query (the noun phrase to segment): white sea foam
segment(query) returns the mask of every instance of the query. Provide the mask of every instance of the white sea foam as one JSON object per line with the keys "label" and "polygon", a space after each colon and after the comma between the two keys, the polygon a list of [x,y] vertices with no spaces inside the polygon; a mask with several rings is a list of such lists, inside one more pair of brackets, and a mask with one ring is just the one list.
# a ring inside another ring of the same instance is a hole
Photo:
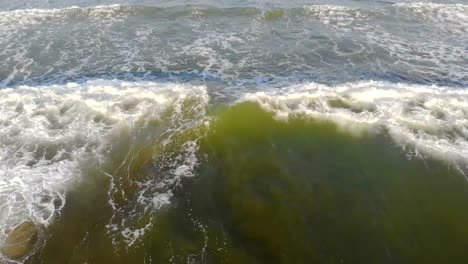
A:
{"label": "white sea foam", "polygon": [[[327,5],[309,5],[302,8],[281,9],[285,16],[274,24],[267,20],[258,18],[265,9],[217,9],[189,7],[186,11],[213,12],[220,15],[197,18],[179,10],[184,7],[162,9],[132,5],[115,5],[91,7],[71,7],[59,9],[29,9],[0,12],[0,70],[0,87],[6,87],[11,85],[74,80],[83,76],[119,76],[136,73],[152,77],[152,73],[177,74],[189,72],[195,78],[212,77],[230,81],[249,75],[249,81],[256,77],[275,78],[286,75],[320,76],[325,79],[334,78],[331,69],[338,71],[343,70],[347,81],[360,77],[363,72],[372,76],[398,77],[402,80],[414,80],[461,86],[467,83],[466,59],[468,55],[466,48],[468,23],[466,19],[466,5],[397,4],[393,5],[377,5],[373,8]],[[174,30],[170,35],[166,29]]]}
{"label": "white sea foam", "polygon": [[[156,129],[153,123],[143,126],[139,130],[131,132],[126,135],[130,140],[129,145],[118,150],[127,152],[120,165],[105,173],[111,180],[111,186],[108,192],[109,198],[109,203],[113,208],[114,213],[107,225],[108,233],[117,248],[130,248],[153,226],[154,213],[166,205],[170,204],[174,189],[180,186],[182,179],[195,176],[194,171],[199,163],[197,158],[198,146],[198,140],[205,134],[198,134],[198,129],[209,125],[207,121],[206,110],[209,100],[205,87],[192,87],[185,93],[180,93],[164,106],[164,114],[157,118],[159,128],[163,126],[164,130]],[[148,169],[152,173],[146,173],[144,177],[135,178],[136,174],[145,172],[131,171],[130,166],[140,157],[142,144],[143,148],[150,147],[152,156],[141,170]],[[137,191],[127,191],[130,185],[138,186]],[[182,136],[188,129],[194,137],[186,137]],[[117,201],[119,196],[125,197],[125,202]]]}
{"label": "white sea foam", "polygon": [[448,22],[446,21],[455,22],[468,22],[468,13],[467,15],[468,5],[466,4],[449,4],[433,3],[415,2],[413,3],[397,3],[393,5],[396,7],[402,9],[410,10],[416,14],[423,16],[430,19],[440,19],[439,22]]}
{"label": "white sea foam", "polygon": [[403,18],[412,21],[418,21],[418,23],[430,23],[431,25],[448,33],[458,34],[468,32],[468,5],[462,4],[447,4],[425,3],[417,2],[419,3],[394,3],[391,8],[375,9],[363,9],[343,6],[327,5],[313,5],[304,7],[310,16],[314,17],[321,23],[337,29],[356,30],[371,30],[375,23],[366,23],[368,20],[377,18],[384,19],[386,15],[397,17],[399,19]]}
{"label": "white sea foam", "polygon": [[448,4],[426,3],[422,3],[398,3],[394,5],[399,16],[409,16],[411,20],[417,19],[431,23],[431,25],[448,33],[463,34],[468,33],[468,5],[462,4]]}
{"label": "white sea foam", "polygon": [[0,22],[6,23],[7,22],[32,23],[38,23],[44,20],[50,21],[52,19],[58,19],[63,18],[67,15],[86,16],[93,19],[111,18],[126,18],[133,7],[130,5],[113,4],[115,5],[106,5],[82,8],[77,6],[73,6],[64,8],[56,9],[21,9],[10,11],[0,11]]}
{"label": "white sea foam", "polygon": [[358,135],[363,132],[376,132],[387,131],[395,142],[413,154],[422,156],[427,155],[446,160],[459,164],[468,164],[468,90],[445,87],[400,84],[372,81],[365,81],[334,86],[330,86],[314,83],[292,86],[281,89],[247,94],[243,99],[257,102],[266,109],[275,112],[278,118],[287,118],[297,116],[302,116],[333,121],[342,128]]}
{"label": "white sea foam", "polygon": [[[202,110],[202,116],[208,99],[205,88],[179,84],[146,82],[131,82],[96,80],[80,84],[74,83],[59,85],[33,87],[23,86],[12,89],[0,89],[0,245],[6,237],[7,230],[24,221],[30,219],[46,227],[59,215],[62,208],[66,203],[66,191],[78,183],[82,177],[81,170],[87,166],[99,166],[105,163],[114,145],[118,144],[120,136],[140,130],[149,124],[163,120],[169,120],[168,129],[176,131],[193,122],[194,116],[186,116],[191,111],[184,109],[187,100],[195,100],[195,111]],[[186,142],[187,157],[180,157],[180,163],[174,161],[172,172],[175,177],[190,176],[190,171],[197,163],[193,155],[197,148],[195,142]],[[145,194],[145,198],[153,204],[156,209],[169,202],[168,191],[164,189],[162,193]],[[150,143],[152,138],[144,138]],[[169,182],[175,179],[164,179]]]}
{"label": "white sea foam", "polygon": [[315,18],[322,24],[326,25],[335,29],[348,30],[346,31],[355,30],[363,30],[371,26],[365,22],[380,13],[374,10],[367,10],[348,7],[343,6],[327,5],[312,5],[310,6],[306,6],[303,8],[307,11],[309,15]]}

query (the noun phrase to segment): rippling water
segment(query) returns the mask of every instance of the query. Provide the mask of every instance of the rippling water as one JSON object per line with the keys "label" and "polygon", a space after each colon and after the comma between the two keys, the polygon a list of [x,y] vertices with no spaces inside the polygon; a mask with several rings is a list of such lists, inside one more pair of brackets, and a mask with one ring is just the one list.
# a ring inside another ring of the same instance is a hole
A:
{"label": "rippling water", "polygon": [[[0,261],[7,263],[423,263],[464,263],[468,261],[468,59],[468,1],[424,1],[164,1],[0,1],[0,199]],[[35,237],[24,254],[11,255],[11,237],[23,223],[32,223]]]}

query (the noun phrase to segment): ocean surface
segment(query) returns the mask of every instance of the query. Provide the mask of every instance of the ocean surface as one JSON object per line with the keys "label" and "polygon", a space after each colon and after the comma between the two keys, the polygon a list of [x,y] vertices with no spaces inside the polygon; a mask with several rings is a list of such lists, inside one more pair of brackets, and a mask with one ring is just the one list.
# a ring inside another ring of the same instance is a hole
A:
{"label": "ocean surface", "polygon": [[468,0],[411,1],[343,0],[257,0],[138,1],[102,0],[0,0],[0,263],[295,263],[468,263]]}

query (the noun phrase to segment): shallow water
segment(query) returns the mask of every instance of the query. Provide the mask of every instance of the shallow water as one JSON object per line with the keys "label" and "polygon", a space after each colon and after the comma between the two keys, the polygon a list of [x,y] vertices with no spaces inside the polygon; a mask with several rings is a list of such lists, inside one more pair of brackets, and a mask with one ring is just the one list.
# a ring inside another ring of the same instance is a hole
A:
{"label": "shallow water", "polygon": [[464,263],[468,261],[468,95],[468,3],[460,0],[438,2],[340,1],[148,1],[0,1],[0,191],[0,248],[15,227],[30,220],[35,223],[39,238],[30,254],[15,260],[0,252],[0,261],[7,263],[416,263]]}

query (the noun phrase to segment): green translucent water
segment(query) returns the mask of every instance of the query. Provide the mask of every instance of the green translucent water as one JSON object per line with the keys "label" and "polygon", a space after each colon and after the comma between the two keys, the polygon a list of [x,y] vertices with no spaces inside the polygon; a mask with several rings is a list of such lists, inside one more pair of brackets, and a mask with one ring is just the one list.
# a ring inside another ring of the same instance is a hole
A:
{"label": "green translucent water", "polygon": [[364,264],[407,263],[468,264],[468,0],[409,0],[387,1],[349,0],[52,0],[0,0],[0,191],[0,264],[213,263],[349,263]]}
{"label": "green translucent water", "polygon": [[[273,116],[251,103],[244,103],[219,111],[201,143],[197,176],[186,180],[177,187],[172,204],[156,212],[146,214],[146,220],[152,225],[134,248],[115,247],[105,230],[112,212],[106,200],[109,181],[98,172],[89,173],[87,181],[69,195],[66,206],[59,220],[47,232],[48,240],[30,261],[37,263],[459,263],[468,263],[468,187],[465,178],[450,168],[449,164],[433,160],[407,159],[405,153],[384,134],[355,137],[339,129],[333,124],[298,118],[286,122],[274,120]],[[139,154],[128,175],[143,178],[154,173],[148,165],[152,159],[150,153],[154,149],[170,151],[161,147],[143,145],[135,148]],[[195,129],[180,135],[181,141],[198,136],[199,131]],[[127,193],[130,198],[132,187],[129,183]],[[130,202],[127,197],[122,197],[121,203]]]}

